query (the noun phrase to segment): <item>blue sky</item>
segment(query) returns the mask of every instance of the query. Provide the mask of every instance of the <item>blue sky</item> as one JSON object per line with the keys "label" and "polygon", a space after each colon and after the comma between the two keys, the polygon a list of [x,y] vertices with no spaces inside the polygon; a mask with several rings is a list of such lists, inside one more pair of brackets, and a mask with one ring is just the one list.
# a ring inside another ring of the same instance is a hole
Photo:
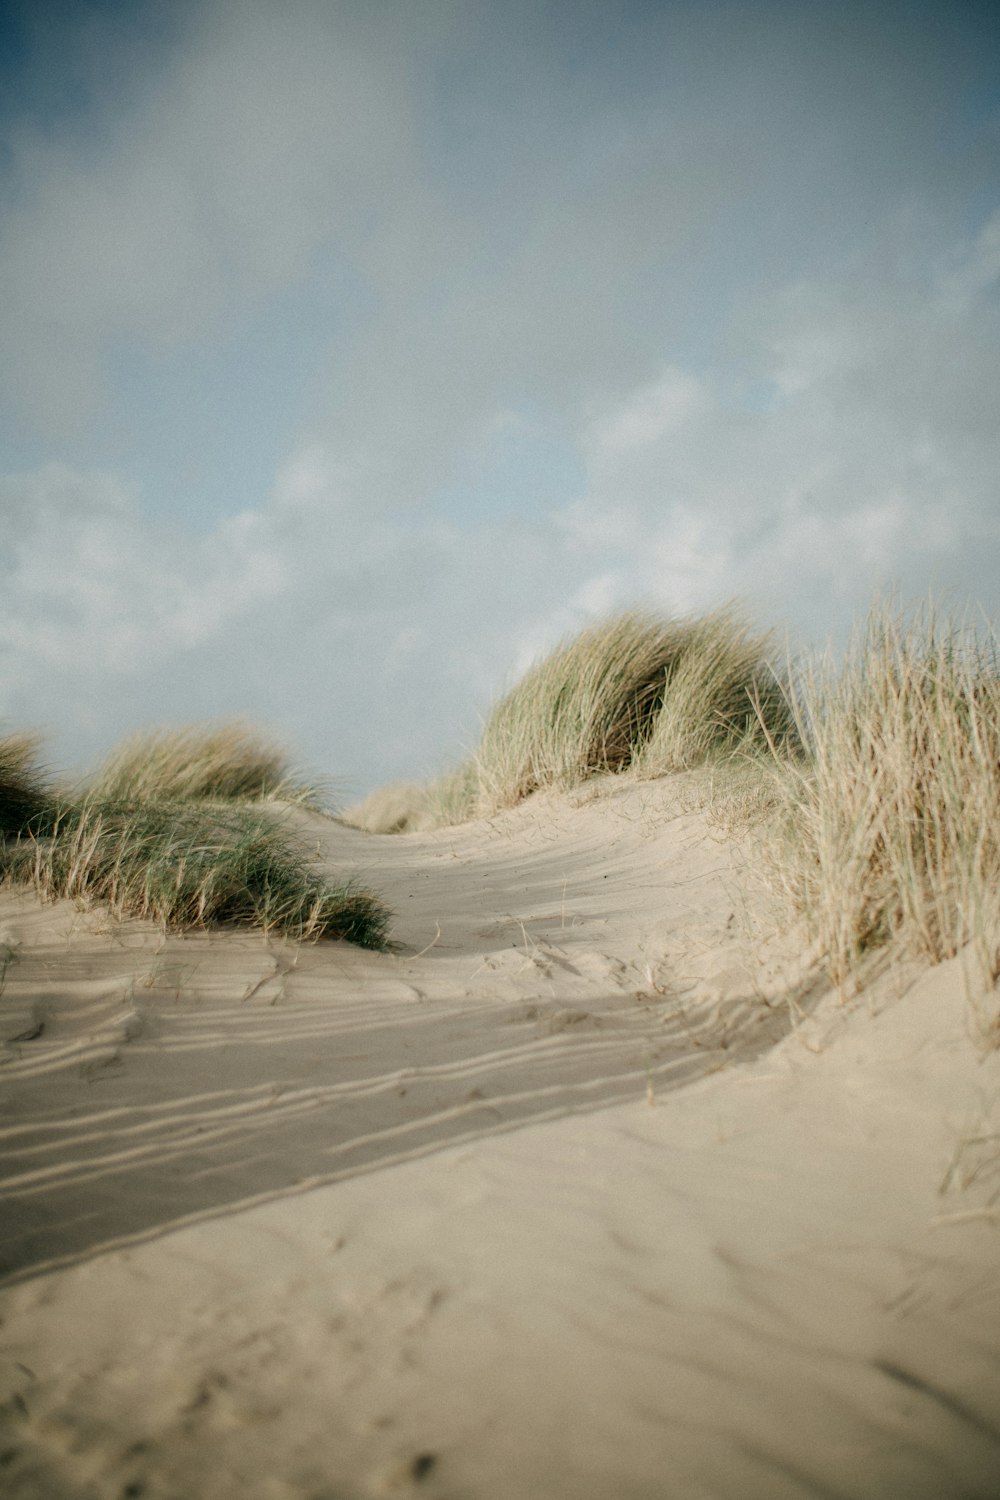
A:
{"label": "blue sky", "polygon": [[382,780],[432,771],[468,744],[490,699],[541,650],[605,612],[641,603],[684,613],[736,597],[798,645],[840,638],[878,589],[1000,613],[1000,25],[988,4],[631,3],[627,0],[494,1],[68,3],[0,5],[0,718],[46,731],[54,764],[85,765],[135,727],[243,715],[284,736],[307,765],[359,792]]}

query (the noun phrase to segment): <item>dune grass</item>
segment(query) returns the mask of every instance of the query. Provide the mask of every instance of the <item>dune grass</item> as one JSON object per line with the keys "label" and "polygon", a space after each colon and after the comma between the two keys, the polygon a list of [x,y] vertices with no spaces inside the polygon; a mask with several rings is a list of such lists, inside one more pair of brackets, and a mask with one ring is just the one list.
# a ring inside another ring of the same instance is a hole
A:
{"label": "dune grass", "polygon": [[278,800],[307,805],[322,810],[323,789],[298,777],[291,768],[284,750],[242,723],[227,723],[219,725],[192,725],[134,735],[118,746],[86,781],[87,796],[109,802],[193,799],[230,802]]}
{"label": "dune grass", "polygon": [[425,817],[426,801],[424,784],[414,782],[395,782],[375,789],[360,802],[346,809],[342,815],[344,822],[363,831],[382,834],[394,834],[419,831],[435,826],[432,819]]}
{"label": "dune grass", "polygon": [[803,674],[793,701],[806,756],[778,760],[775,775],[784,811],[780,840],[771,857],[772,871],[822,946],[831,976],[840,987],[859,980],[866,955],[885,945],[934,963],[946,959],[971,943],[989,984],[1000,978],[1000,674],[995,641],[937,619],[931,609],[907,616],[891,605],[877,605],[839,669],[826,660]]}
{"label": "dune grass", "polygon": [[456,770],[425,785],[406,784],[381,790],[344,815],[346,820],[373,832],[413,831],[492,814],[547,786],[570,788],[596,775],[634,769],[639,775],[654,776],[786,742],[794,727],[783,686],[767,662],[771,637],[751,629],[732,605],[703,618],[675,619],[639,612],[623,614],[589,628],[542,659],[496,704],[486,720],[477,750]]}
{"label": "dune grass", "polygon": [[635,769],[641,776],[660,776],[717,762],[761,756],[771,750],[795,753],[799,740],[786,677],[773,666],[774,644],[772,633],[754,629],[733,604],[685,623],[677,657],[667,670],[662,704],[634,758]]}
{"label": "dune grass", "polygon": [[17,834],[29,828],[39,829],[51,821],[55,811],[55,797],[48,779],[38,762],[40,739],[36,736],[21,733],[0,737],[0,835]]}
{"label": "dune grass", "polygon": [[378,897],[348,881],[331,880],[316,869],[307,849],[261,803],[262,799],[313,802],[316,789],[290,778],[284,756],[241,725],[217,729],[190,729],[133,738],[106,761],[77,794],[56,795],[37,765],[37,741],[18,734],[0,740],[0,872],[7,883],[31,885],[41,897],[105,903],[113,915],[150,918],[175,929],[235,924],[302,939],[336,936],[375,949],[385,948],[389,914]]}
{"label": "dune grass", "polygon": [[386,834],[426,831],[463,822],[475,815],[478,805],[478,784],[475,764],[469,760],[427,782],[408,782],[392,783],[374,790],[362,802],[344,811],[343,821],[364,831]]}
{"label": "dune grass", "polygon": [[481,806],[509,806],[543,785],[574,786],[596,774],[635,769],[640,775],[657,776],[703,764],[708,760],[786,742],[794,727],[784,687],[768,663],[771,636],[752,630],[734,605],[729,605],[702,618],[674,619],[639,613],[622,615],[589,629],[545,658],[499,703],[488,718],[475,759]]}
{"label": "dune grass", "polygon": [[[673,621],[629,614],[588,630],[541,661],[494,707],[472,760],[435,784],[402,788],[382,804],[384,828],[421,828],[510,806],[544,785],[575,786],[594,774],[626,770],[649,777],[708,767],[715,820],[735,832],[758,826],[766,868],[805,925],[831,977],[842,990],[859,987],[879,951],[936,963],[964,951],[975,956],[987,987],[1000,981],[1000,649],[994,639],[938,618],[932,608],[906,613],[891,603],[877,603],[843,659],[800,665],[793,679],[770,668],[768,635],[752,630],[731,605],[699,620]],[[378,826],[379,796],[373,795],[368,826]],[[1000,1043],[1000,1018],[992,1017],[990,1040]]]}
{"label": "dune grass", "polygon": [[666,677],[683,649],[684,626],[649,614],[624,614],[582,632],[543,658],[497,703],[487,718],[475,757],[478,809],[486,812],[513,805],[543,786],[575,786],[596,773],[624,770],[648,735],[663,701]]}
{"label": "dune grass", "polygon": [[104,903],[115,917],[145,917],[175,928],[235,925],[279,932],[294,939],[340,937],[370,948],[384,948],[389,915],[378,898],[348,883],[331,883],[315,870],[304,847],[263,808],[200,804],[195,801],[118,803],[88,799],[61,812],[48,836],[20,838],[6,852],[6,877],[13,883],[30,883],[43,898],[70,898]]}
{"label": "dune grass", "polygon": [[[433,828],[508,807],[544,786],[572,787],[597,774],[626,771],[650,777],[709,765],[741,817],[757,816],[768,828],[770,873],[809,927],[838,986],[860,982],[868,956],[885,947],[936,963],[971,945],[990,985],[1000,978],[1000,658],[996,641],[938,619],[930,609],[910,615],[880,603],[839,667],[828,660],[799,669],[794,686],[769,666],[769,636],[751,629],[732,606],[692,621],[629,613],[593,627],[546,656],[493,708],[473,756],[435,781],[381,789],[344,819],[379,832]],[[31,882],[41,893],[104,900],[116,913],[149,916],[174,926],[237,922],[305,937],[334,934],[376,947],[384,945],[387,916],[377,898],[350,885],[332,886],[320,877],[301,848],[259,804],[262,799],[311,800],[316,792],[292,777],[283,754],[240,725],[162,732],[127,741],[62,809],[37,761],[37,741],[20,734],[0,740],[0,829],[7,879]]]}

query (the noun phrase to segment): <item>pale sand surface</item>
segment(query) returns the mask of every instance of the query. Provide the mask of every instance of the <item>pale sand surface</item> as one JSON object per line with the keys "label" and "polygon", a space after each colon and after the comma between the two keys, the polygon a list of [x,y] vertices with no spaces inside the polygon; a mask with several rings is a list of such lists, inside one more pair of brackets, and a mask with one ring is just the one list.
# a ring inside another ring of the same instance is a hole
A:
{"label": "pale sand surface", "polygon": [[863,999],[844,1005],[813,980],[796,934],[781,931],[740,847],[685,807],[678,783],[620,782],[571,798],[547,794],[490,821],[430,834],[383,838],[293,814],[335,868],[356,870],[394,906],[397,952],[378,956],[335,943],[294,950],[238,933],[177,937],[9,894],[0,899],[0,942],[13,951],[0,999],[0,1493],[14,1497],[266,1497],[322,1500],[409,1493],[446,1500],[853,1497],[922,1500],[1000,1496],[1000,1061],[975,1049],[961,964],[886,973]]}

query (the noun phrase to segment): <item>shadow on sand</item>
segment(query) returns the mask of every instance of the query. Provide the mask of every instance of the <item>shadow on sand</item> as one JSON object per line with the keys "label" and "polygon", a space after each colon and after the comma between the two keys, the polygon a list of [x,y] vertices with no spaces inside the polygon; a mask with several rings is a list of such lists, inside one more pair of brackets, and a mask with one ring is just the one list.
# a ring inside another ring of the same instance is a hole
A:
{"label": "shadow on sand", "polygon": [[[337,951],[321,946],[282,970],[280,964],[233,999],[233,979],[186,988],[183,966],[165,964],[152,984],[87,989],[87,981],[34,989],[22,1031],[7,1038],[0,1075],[5,1104],[0,1123],[0,1280],[13,1282],[187,1225],[539,1122],[657,1096],[768,1050],[790,1029],[791,1006],[763,1004],[759,995],[730,996],[723,1005],[684,1005],[656,994],[622,994],[575,1004],[548,997],[496,1000],[433,1001],[398,981],[394,992],[345,995],[344,981],[331,982]],[[219,950],[194,942],[180,954],[209,955]],[[112,1029],[99,1025],[101,1004],[108,1006]],[[795,1003],[808,1009],[810,995],[799,994]]]}

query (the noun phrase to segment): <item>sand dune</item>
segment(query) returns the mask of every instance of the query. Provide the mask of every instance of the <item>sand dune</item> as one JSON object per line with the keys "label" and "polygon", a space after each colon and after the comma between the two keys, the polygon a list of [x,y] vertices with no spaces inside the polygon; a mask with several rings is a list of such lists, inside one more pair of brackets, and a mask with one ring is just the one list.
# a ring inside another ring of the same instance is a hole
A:
{"label": "sand dune", "polygon": [[887,971],[863,998],[845,1005],[825,987],[746,865],[744,848],[689,809],[684,782],[615,779],[570,797],[543,793],[494,820],[390,839],[290,811],[334,869],[356,871],[394,907],[394,952],[374,955],[336,942],[298,948],[231,933],[163,937],[158,929],[7,893],[0,904],[0,942],[11,955],[0,1000],[0,1422],[0,1489],[19,1497],[356,1497],[398,1492],[440,1497],[680,1497],[996,1497],[1000,1487],[1000,1058],[976,1052],[962,963]]}

